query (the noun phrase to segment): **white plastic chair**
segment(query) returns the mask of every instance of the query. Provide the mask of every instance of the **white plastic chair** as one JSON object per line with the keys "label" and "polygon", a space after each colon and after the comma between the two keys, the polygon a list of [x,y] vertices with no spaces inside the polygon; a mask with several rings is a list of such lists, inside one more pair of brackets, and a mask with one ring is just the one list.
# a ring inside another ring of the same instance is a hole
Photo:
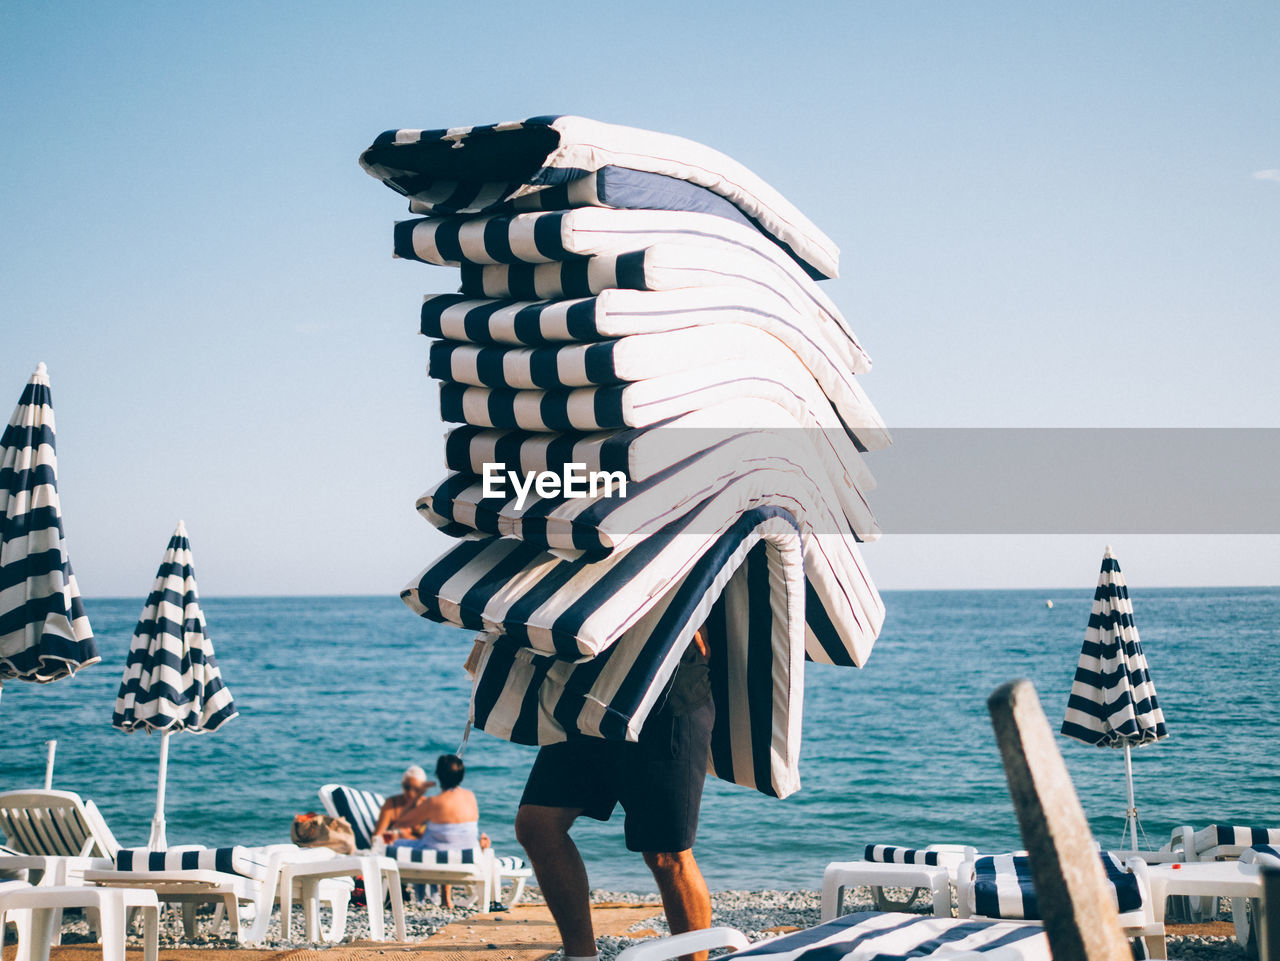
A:
{"label": "white plastic chair", "polygon": [[58,920],[64,908],[84,908],[97,911],[104,961],[124,961],[128,911],[141,910],[144,921],[144,961],[158,961],[159,904],[154,892],[139,890],[112,890],[83,885],[59,886],[32,886],[13,882],[0,885],[0,953],[3,949],[5,921],[14,920],[18,931],[18,951],[15,961],[49,961],[51,947],[54,943]]}
{"label": "white plastic chair", "polygon": [[[334,858],[334,852],[326,848],[299,848],[289,843],[245,850],[253,852],[264,861],[258,878],[211,869],[117,870],[113,862],[96,862],[93,868],[84,872],[85,882],[103,886],[141,888],[154,891],[161,902],[182,904],[187,937],[195,935],[194,905],[201,903],[213,903],[222,907],[233,937],[241,943],[251,944],[264,942],[274,903],[279,899],[282,868],[286,863],[308,863]],[[319,904],[328,904],[332,919],[329,931],[320,933],[329,941],[340,941],[345,931],[349,895],[353,885],[349,877],[323,879],[313,886],[308,884],[306,894],[318,904],[303,904],[309,917]],[[303,893],[301,882],[296,880],[290,895],[302,899]],[[241,922],[246,920],[250,921],[247,931]]]}
{"label": "white plastic chair", "polygon": [[[1146,863],[1138,858],[1132,858],[1123,865],[1134,877],[1141,901],[1140,908],[1119,913],[1120,924],[1127,938],[1142,938],[1148,958],[1161,959],[1166,957],[1164,923],[1156,921]],[[967,858],[959,869],[957,876],[957,917],[964,919],[1024,921],[1028,923],[1042,924],[1040,920],[1024,919],[1019,897],[1010,897],[1007,908],[999,914],[981,914],[977,912],[975,891],[976,877],[976,858]],[[1025,856],[1025,852],[1012,852],[1017,856]],[[1005,902],[1002,895],[1001,902],[1004,909]],[[1011,868],[1010,877],[1012,883],[1013,877]],[[1010,890],[1017,886],[1011,883]],[[1029,884],[1030,878],[1024,880]]]}

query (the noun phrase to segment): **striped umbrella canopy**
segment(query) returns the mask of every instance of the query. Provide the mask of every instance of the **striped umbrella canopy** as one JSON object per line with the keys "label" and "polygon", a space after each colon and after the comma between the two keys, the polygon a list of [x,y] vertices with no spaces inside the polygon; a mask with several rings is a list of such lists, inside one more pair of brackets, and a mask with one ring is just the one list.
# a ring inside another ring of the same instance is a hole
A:
{"label": "striped umbrella canopy", "polygon": [[128,733],[139,730],[162,732],[156,809],[149,846],[153,851],[166,849],[164,810],[169,736],[182,730],[198,733],[211,732],[238,715],[231,695],[223,682],[199,602],[191,551],[184,523],[180,520],[170,540],[133,636],[112,718],[112,725]]}
{"label": "striped umbrella canopy", "polygon": [[100,661],[66,548],[56,481],[55,425],[47,369],[41,362],[27,385],[0,442],[0,682],[11,679],[46,683],[73,675],[77,670]]}
{"label": "striped umbrella canopy", "polygon": [[1128,804],[1125,833],[1130,837],[1133,850],[1138,850],[1137,834],[1140,829],[1134,800],[1131,748],[1152,743],[1168,735],[1133,616],[1133,609],[1120,567],[1108,545],[1102,563],[1101,571],[1061,733],[1091,745],[1124,748]]}

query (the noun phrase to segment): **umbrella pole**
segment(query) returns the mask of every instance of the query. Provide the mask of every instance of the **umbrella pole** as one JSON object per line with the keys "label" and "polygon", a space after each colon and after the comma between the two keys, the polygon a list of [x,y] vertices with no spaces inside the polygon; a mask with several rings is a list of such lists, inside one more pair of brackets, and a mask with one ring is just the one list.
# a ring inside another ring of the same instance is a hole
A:
{"label": "umbrella pole", "polygon": [[164,805],[167,776],[168,750],[170,731],[162,732],[156,806],[148,847],[151,851],[164,851],[167,847],[165,832]]}
{"label": "umbrella pole", "polygon": [[45,790],[51,790],[52,786],[55,754],[57,742],[55,739],[46,741],[47,755],[46,768],[44,786]]}
{"label": "umbrella pole", "polygon": [[1138,851],[1138,824],[1134,793],[1130,743],[1124,743],[1124,756],[1128,805],[1126,813],[1126,832],[1130,833],[1131,850]]}

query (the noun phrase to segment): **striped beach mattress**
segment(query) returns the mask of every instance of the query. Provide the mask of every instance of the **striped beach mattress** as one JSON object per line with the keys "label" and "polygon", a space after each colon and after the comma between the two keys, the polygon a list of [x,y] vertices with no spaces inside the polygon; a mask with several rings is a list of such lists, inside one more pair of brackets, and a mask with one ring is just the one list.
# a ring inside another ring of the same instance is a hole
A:
{"label": "striped beach mattress", "polygon": [[426,336],[473,343],[531,347],[594,342],[623,336],[731,324],[754,326],[771,333],[811,367],[816,357],[826,357],[846,373],[869,369],[869,359],[825,312],[797,311],[792,304],[765,286],[715,285],[644,291],[612,288],[591,297],[555,300],[529,301],[468,297],[457,293],[426,296],[420,313],[420,330]]}
{"label": "striped beach mattress", "polygon": [[808,429],[846,429],[860,452],[889,447],[892,438],[879,413],[856,385],[846,400],[844,413],[839,413],[806,367],[792,354],[781,348],[735,361],[709,362],[699,366],[643,380],[616,385],[556,390],[517,390],[470,386],[453,382],[440,383],[440,415],[445,421],[489,428],[512,428],[535,431],[591,431],[653,426],[671,418],[716,405],[750,399],[767,400],[787,410],[799,425]]}
{"label": "striped beach mattress", "polygon": [[[589,471],[620,471],[628,480],[643,481],[685,460],[745,433],[758,432],[776,436],[785,443],[805,443],[819,454],[829,475],[865,493],[875,489],[875,479],[844,429],[813,429],[802,427],[788,411],[770,401],[748,397],[702,408],[643,428],[588,432],[552,432],[458,426],[447,432],[445,439],[446,467],[461,473],[483,474],[486,464],[498,464],[522,474],[549,470],[559,474],[567,464],[582,464]],[[803,441],[791,435],[803,434]]]}
{"label": "striped beach mattress", "polygon": [[[797,317],[807,318],[832,341],[839,335],[850,341],[842,316],[814,283],[801,286],[769,260],[747,252],[729,248],[662,243],[627,252],[594,255],[569,261],[533,264],[461,265],[459,291],[468,297],[524,300],[571,299],[593,296],[610,289],[665,291],[694,287],[739,287],[749,294],[772,294],[784,301]],[[851,343],[844,349],[856,359],[861,350]],[[849,367],[866,369],[866,355]]]}
{"label": "striped beach mattress", "polygon": [[[740,163],[718,151],[685,138],[571,116],[542,116],[518,122],[429,130],[400,129],[383,132],[359,158],[363,169],[409,199],[414,212],[440,215],[489,213],[549,189],[563,188],[607,167],[669,177],[705,189],[730,202],[747,219],[816,278],[838,276],[839,248],[780,193]],[[699,199],[630,200],[625,194],[662,192],[664,183],[645,179],[633,190],[619,178],[611,198],[613,206],[701,208]],[[566,192],[554,198],[554,206],[573,206]]]}
{"label": "striped beach mattress", "polygon": [[817,662],[844,665],[864,664],[884,619],[883,603],[871,581],[853,538],[839,535],[807,535],[793,513],[794,501],[780,496],[734,509],[705,502],[627,550],[615,551],[598,561],[587,556],[563,557],[515,539],[463,540],[418,575],[402,592],[402,598],[416,612],[429,619],[477,631],[496,630],[533,651],[575,661],[592,657],[608,648],[658,601],[671,584],[703,565],[722,538],[742,529],[743,518],[784,513],[803,542],[795,573],[806,593],[805,617],[794,626],[804,654]]}
{"label": "striped beach mattress", "polygon": [[[620,482],[607,486],[597,478],[595,496],[537,496],[531,485],[516,492],[514,483],[503,483],[497,496],[485,496],[486,488],[498,487],[494,475],[453,474],[418,500],[417,509],[428,521],[452,536],[495,535],[516,538],[552,550],[582,551],[597,554],[630,547],[709,499],[715,500],[703,513],[710,518],[719,510],[737,510],[765,498],[788,496],[797,502],[796,512],[810,531],[840,536],[850,534],[863,543],[878,538],[880,531],[866,501],[855,488],[834,486],[813,449],[793,442],[806,440],[804,433],[782,435],[758,433],[739,434],[646,481],[629,483],[623,491]],[[586,473],[575,475],[584,491],[590,491]]]}
{"label": "striped beach mattress", "polygon": [[[464,267],[464,285],[478,266],[516,266],[507,277],[530,276],[518,266],[565,264],[564,278],[574,278],[570,265],[581,264],[590,256],[617,257],[653,247],[683,247],[690,264],[713,265],[729,277],[725,285],[757,288],[758,282],[738,276],[749,267],[751,277],[768,279],[776,291],[798,312],[830,325],[835,339],[846,341],[856,373],[869,369],[870,362],[843,316],[822,290],[789,259],[753,230],[706,214],[584,208],[504,217],[428,219],[401,222],[395,226],[395,256],[439,265]],[[717,259],[698,257],[694,250],[721,254]],[[697,286],[707,286],[706,276],[698,275]]]}
{"label": "striped beach mattress", "polygon": [[724,324],[713,327],[692,327],[652,334],[631,335],[605,341],[531,348],[484,346],[445,340],[431,341],[429,352],[429,373],[441,382],[505,390],[567,390],[588,387],[607,387],[682,374],[691,375],[712,362],[720,365],[739,364],[745,370],[770,364],[774,357],[784,370],[804,369],[846,425],[879,422],[878,414],[858,382],[824,353],[801,358],[782,341],[757,327],[739,324]]}
{"label": "striped beach mattress", "polygon": [[976,952],[989,961],[1050,961],[1051,955],[1048,939],[1042,926],[1003,921],[980,921],[892,912],[866,912],[849,914],[810,928],[759,943],[736,953],[735,958],[761,959],[765,961],[906,961],[910,959],[935,959],[941,961],[957,956],[972,957]]}
{"label": "striped beach mattress", "polygon": [[804,654],[801,634],[804,606],[798,529],[785,511],[766,509],[747,514],[715,541],[686,575],[677,579],[607,651],[579,663],[536,653],[505,635],[484,637],[471,664],[474,674],[472,713],[476,727],[517,743],[546,744],[580,736],[635,740],[696,631],[705,622],[710,652],[712,694],[716,708],[709,771],[716,776],[776,796],[786,796],[799,788],[798,761],[802,707]]}

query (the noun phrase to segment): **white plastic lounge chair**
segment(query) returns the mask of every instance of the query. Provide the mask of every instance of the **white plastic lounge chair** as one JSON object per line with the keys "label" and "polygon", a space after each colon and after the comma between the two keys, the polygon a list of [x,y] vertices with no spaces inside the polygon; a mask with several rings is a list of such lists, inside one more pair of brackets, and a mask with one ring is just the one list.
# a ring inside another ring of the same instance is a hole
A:
{"label": "white plastic lounge chair", "polygon": [[894,912],[847,914],[814,927],[748,946],[745,935],[733,928],[714,928],[650,940],[620,952],[617,961],[663,961],[697,951],[722,947],[745,948],[734,953],[733,959],[759,958],[768,961],[804,961],[809,957],[823,961],[887,961],[894,959],[935,959],[939,961],[1050,961],[1049,942],[1040,926],[1000,921],[979,922]]}
{"label": "white plastic lounge chair", "polygon": [[[1216,824],[1197,830],[1187,825],[1173,829],[1167,849],[1182,855],[1182,861],[1193,862],[1238,859],[1246,849],[1256,845],[1280,845],[1280,829],[1272,829]],[[1214,896],[1190,896],[1187,901],[1190,920],[1199,921],[1216,917],[1218,910],[1218,898]]]}
{"label": "white plastic lounge chair", "polygon": [[[862,885],[869,886],[878,911],[904,910],[910,907],[923,890],[930,890],[935,917],[951,917],[951,891],[956,882],[957,870],[966,859],[976,857],[977,853],[973,847],[938,844],[919,849],[870,844],[865,848],[863,861],[832,862],[825,868],[822,889],[822,921],[831,920],[840,914],[846,888]],[[905,902],[893,902],[883,893],[886,886],[912,887],[912,893]]]}
{"label": "white plastic lounge chair", "polygon": [[[242,943],[261,943],[265,938],[272,908],[278,897],[282,866],[287,863],[310,863],[334,858],[334,852],[326,848],[299,848],[291,844],[252,848],[239,847],[208,849],[169,850],[164,852],[126,849],[119,851],[114,862],[102,861],[83,873],[85,882],[102,886],[142,888],[154,891],[161,902],[183,904],[187,937],[195,936],[194,904],[211,903],[222,905],[233,937]],[[330,905],[332,920],[329,932],[322,932],[327,940],[339,941],[344,933],[351,882],[347,877],[322,880],[307,892],[318,902]],[[246,931],[242,927],[241,905],[251,906],[252,922]],[[309,918],[317,906],[304,904]],[[301,895],[301,885],[289,895]]]}
{"label": "white plastic lounge chair", "polygon": [[[121,847],[94,803],[68,791],[30,789],[0,793],[0,832],[5,835],[7,848],[0,853],[0,871],[6,876],[21,876],[40,885],[66,885],[80,883],[83,873],[92,863],[93,858],[113,858]],[[55,911],[53,926],[53,944],[60,944],[61,920],[60,911]]]}
{"label": "white plastic lounge chair", "polygon": [[[387,853],[396,860],[402,880],[414,883],[463,885],[474,891],[476,898],[485,898],[477,904],[483,911],[496,901],[508,908],[517,903],[532,872],[519,857],[497,857],[489,850],[478,855],[470,851],[438,852],[417,852],[398,848]],[[327,784],[320,788],[318,794],[328,815],[345,818],[352,826],[358,851],[366,851],[372,846],[372,834],[384,797],[375,793],[337,784]],[[511,884],[510,895],[504,900],[504,884]],[[486,868],[489,873],[486,886],[480,876]]]}
{"label": "white plastic lounge chair", "polygon": [[[959,868],[957,880],[957,915],[962,918],[1039,921],[1041,917],[1026,851],[967,859]],[[1149,958],[1165,958],[1164,924],[1156,919],[1145,863],[1136,858],[1125,867],[1112,853],[1099,851],[1099,856],[1127,938],[1143,938]]]}
{"label": "white plastic lounge chair", "polygon": [[120,846],[93,802],[84,800],[74,792],[51,790],[25,790],[0,793],[0,833],[4,834],[9,849],[25,857],[50,857],[107,858],[114,857]]}
{"label": "white plastic lounge chair", "polygon": [[[1242,947],[1246,947],[1250,954],[1256,955],[1257,920],[1261,912],[1260,898],[1231,898],[1233,921],[1238,942]],[[1240,854],[1239,861],[1242,867],[1249,865],[1265,866],[1280,869],[1280,846],[1272,845],[1257,845],[1246,849]]]}
{"label": "white plastic lounge chair", "polygon": [[97,912],[102,944],[103,961],[125,961],[125,944],[128,912],[137,909],[142,910],[144,921],[144,961],[158,961],[159,904],[154,892],[139,890],[111,890],[82,885],[62,886],[31,886],[22,882],[0,883],[0,954],[3,950],[6,921],[14,921],[18,932],[18,950],[15,961],[48,961],[58,921],[63,909],[73,907],[91,909]]}
{"label": "white plastic lounge chair", "polygon": [[352,826],[357,850],[369,850],[372,845],[372,836],[382,804],[386,801],[383,796],[374,792],[365,791],[343,785],[331,783],[320,787],[318,794],[326,811],[330,816],[343,818]]}

